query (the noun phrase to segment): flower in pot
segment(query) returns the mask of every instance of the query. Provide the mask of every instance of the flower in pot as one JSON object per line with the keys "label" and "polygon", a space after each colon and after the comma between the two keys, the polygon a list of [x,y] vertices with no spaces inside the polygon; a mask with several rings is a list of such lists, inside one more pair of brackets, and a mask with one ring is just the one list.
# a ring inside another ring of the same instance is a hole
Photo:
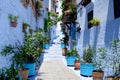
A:
{"label": "flower in pot", "polygon": [[67,50],[66,61],[67,59],[67,65],[70,66],[74,66],[74,61],[78,59],[79,55],[76,49],[71,49],[73,50]]}
{"label": "flower in pot", "polygon": [[100,24],[100,20],[95,18],[91,20],[88,22],[94,26],[98,26]]}
{"label": "flower in pot", "polygon": [[104,69],[107,65],[108,61],[108,57],[107,52],[105,49],[106,48],[98,48],[97,52],[96,53],[95,63],[96,65],[95,64],[96,68],[93,72],[93,74],[92,72],[93,80],[103,80],[104,74],[103,68]]}
{"label": "flower in pot", "polygon": [[16,27],[17,25],[17,20],[19,17],[18,16],[14,16],[11,14],[9,14],[8,19],[9,17],[10,21],[12,27]]}
{"label": "flower in pot", "polygon": [[120,40],[118,39],[115,40],[111,42],[112,47],[110,48],[112,53],[111,53],[109,57],[110,61],[110,65],[112,66],[112,74],[114,74],[107,77],[108,79],[109,80],[119,80],[120,78],[120,52],[119,54],[120,46]]}
{"label": "flower in pot", "polygon": [[22,28],[24,32],[27,28],[27,27],[31,27],[30,26],[28,23],[24,22],[23,21]]}
{"label": "flower in pot", "polygon": [[81,68],[80,72],[82,76],[92,76],[92,71],[94,70],[95,66],[93,64],[93,60],[95,56],[95,53],[91,46],[89,45],[87,49],[84,49],[83,56],[83,60],[80,66],[80,70]]}

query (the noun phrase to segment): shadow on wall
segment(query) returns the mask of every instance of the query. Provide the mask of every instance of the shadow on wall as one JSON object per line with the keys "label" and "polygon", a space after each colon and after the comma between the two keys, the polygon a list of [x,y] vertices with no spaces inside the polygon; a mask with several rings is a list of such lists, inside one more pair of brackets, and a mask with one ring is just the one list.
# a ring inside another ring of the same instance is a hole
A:
{"label": "shadow on wall", "polygon": [[100,26],[97,26],[95,29],[94,40],[93,44],[93,48],[96,49],[98,37],[98,35],[100,31]]}
{"label": "shadow on wall", "polygon": [[84,32],[83,43],[83,47],[85,47],[89,44],[90,38],[90,29],[85,29]]}
{"label": "shadow on wall", "polygon": [[[114,39],[118,39],[119,37],[120,21],[120,18],[114,19],[114,11],[110,11],[112,10],[111,7],[111,2],[109,1],[108,13],[107,20],[106,28],[105,35],[105,46],[108,47],[110,46],[110,42],[114,40]],[[113,5],[112,6],[113,8]],[[112,16],[112,17],[111,18],[111,16]]]}

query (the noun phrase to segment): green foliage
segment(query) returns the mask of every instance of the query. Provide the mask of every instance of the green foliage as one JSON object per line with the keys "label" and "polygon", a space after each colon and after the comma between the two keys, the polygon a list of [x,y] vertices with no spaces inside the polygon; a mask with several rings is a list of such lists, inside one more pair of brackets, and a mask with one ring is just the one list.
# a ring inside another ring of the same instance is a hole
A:
{"label": "green foliage", "polygon": [[112,54],[109,55],[111,55],[110,58],[110,62],[113,68],[114,77],[115,76],[119,76],[120,72],[119,68],[120,70],[120,52],[119,54],[120,50],[120,40],[118,39],[115,40],[111,42],[112,48],[111,46]]}
{"label": "green foliage", "polygon": [[[69,19],[71,22],[75,22],[75,21],[77,18],[77,7],[76,3],[72,2],[71,2],[67,4],[65,4],[64,8],[68,7],[67,8],[68,11],[69,9],[69,12],[64,12],[63,17],[64,15],[69,17]],[[64,9],[63,8],[63,10],[64,10]]]}
{"label": "green foliage", "polygon": [[20,17],[16,16],[15,16],[11,14],[9,14],[8,17],[9,18],[11,22],[15,22],[13,21],[17,22],[17,19]]}
{"label": "green foliage", "polygon": [[21,67],[22,67],[24,63],[28,63],[35,62],[38,57],[40,57],[41,49],[42,47],[43,49],[43,39],[42,41],[43,38],[41,30],[37,30],[39,31],[34,32],[34,34],[30,35],[32,34],[29,34],[25,33],[25,38],[23,46],[19,41],[14,45],[12,47],[11,45],[7,46],[2,50],[1,54],[5,55],[5,56],[9,54],[14,54],[13,58],[12,58],[14,62],[20,66]]}
{"label": "green foliage", "polygon": [[95,55],[93,54],[95,53],[91,46],[89,45],[87,49],[84,49],[83,55],[83,59],[85,63],[93,63],[93,59]]}
{"label": "green foliage", "polygon": [[56,24],[57,24],[57,22],[61,20],[61,16],[57,16],[59,15],[55,13],[51,11],[52,12],[48,12],[48,18],[45,18],[44,21],[44,31],[47,32],[49,31],[50,27]]}
{"label": "green foliage", "polygon": [[77,50],[75,49],[70,49],[72,50],[67,50],[67,56],[75,56],[79,58],[80,60],[80,55],[79,55]]}
{"label": "green foliage", "polygon": [[0,80],[16,80],[15,76],[16,76],[18,71],[15,69],[14,70],[14,65],[13,63],[9,69],[6,68],[0,69]]}
{"label": "green foliage", "polygon": [[30,26],[28,23],[24,22],[23,21],[23,26],[31,27]]}
{"label": "green foliage", "polygon": [[50,39],[48,36],[46,36],[43,38],[44,42],[43,40],[44,44],[46,43],[49,43]]}
{"label": "green foliage", "polygon": [[90,20],[89,23],[90,23],[95,26],[98,26],[100,24],[100,20],[95,18],[95,19]]}
{"label": "green foliage", "polygon": [[96,52],[96,56],[95,61],[96,67],[98,70],[103,71],[103,69],[107,66],[108,60],[108,55],[106,50],[104,49],[106,48],[98,48],[98,50]]}
{"label": "green foliage", "polygon": [[49,13],[48,11],[48,16],[57,17],[59,16],[54,12],[50,11]]}
{"label": "green foliage", "polygon": [[36,1],[36,8],[38,9],[42,7],[42,1]]}
{"label": "green foliage", "polygon": [[62,33],[64,34],[64,36],[61,41],[66,45],[68,45],[69,35],[68,37],[67,32]]}
{"label": "green foliage", "polygon": [[4,56],[8,56],[6,55],[12,54],[12,52],[13,46],[11,45],[6,45],[8,46],[4,46],[6,47],[2,49],[1,54]]}

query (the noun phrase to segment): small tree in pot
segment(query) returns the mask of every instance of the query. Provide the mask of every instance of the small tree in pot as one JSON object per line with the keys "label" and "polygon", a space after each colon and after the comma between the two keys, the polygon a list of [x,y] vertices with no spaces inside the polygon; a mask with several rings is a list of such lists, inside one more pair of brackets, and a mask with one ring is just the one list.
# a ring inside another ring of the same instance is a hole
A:
{"label": "small tree in pot", "polygon": [[93,78],[93,80],[103,80],[104,73],[103,69],[106,67],[108,60],[108,59],[107,55],[108,57],[107,52],[104,48],[98,48],[97,52],[96,53],[96,57],[95,62],[96,66],[96,70],[94,70],[92,74]]}
{"label": "small tree in pot", "polygon": [[119,54],[120,50],[120,40],[118,39],[117,39],[111,42],[112,46],[111,49],[112,51],[110,52],[112,52],[109,57],[110,61],[110,63],[113,69],[112,68],[113,72],[112,70],[113,74],[114,75],[106,77],[109,79],[107,80],[119,80],[120,78],[120,52]]}
{"label": "small tree in pot", "polygon": [[81,63],[80,68],[81,69],[80,72],[82,76],[92,76],[92,71],[93,71],[95,66],[93,64],[93,60],[95,56],[95,54],[93,53],[95,53],[91,46],[89,45],[87,49],[84,49],[83,56],[83,63]]}

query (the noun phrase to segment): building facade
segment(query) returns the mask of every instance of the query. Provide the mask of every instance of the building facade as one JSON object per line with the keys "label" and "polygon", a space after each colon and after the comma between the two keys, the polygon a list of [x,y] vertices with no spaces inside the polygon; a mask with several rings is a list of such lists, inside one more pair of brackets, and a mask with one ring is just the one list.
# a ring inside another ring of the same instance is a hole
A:
{"label": "building facade", "polygon": [[[44,6],[43,5],[44,12],[41,16],[37,17],[37,20],[36,17],[35,2],[37,1],[33,0],[14,0],[16,1],[12,0],[0,0],[0,26],[1,24],[0,35],[1,35],[0,38],[1,39],[0,44],[0,53],[5,46],[10,44],[13,45],[18,41],[23,42],[24,34],[22,31],[22,26],[23,22],[24,22],[28,23],[31,27],[32,29],[43,28],[44,26],[44,17],[48,17],[46,15],[47,10],[46,12],[46,8],[48,5],[48,0],[45,0],[42,2]],[[4,67],[8,67],[11,63],[10,59],[11,55],[5,57],[0,54],[0,68]],[[9,17],[8,19],[10,13],[11,14],[15,16],[18,16],[17,23],[17,27],[11,27]]]}
{"label": "building facade", "polygon": [[[76,39],[77,37],[77,47],[80,52],[82,52],[84,48],[88,46],[89,44],[93,46],[95,49],[101,47],[108,47],[110,46],[110,42],[114,40],[115,39],[119,39],[120,35],[119,36],[120,30],[119,32],[120,26],[120,13],[119,15],[120,9],[118,3],[120,3],[120,1],[118,0],[98,0],[100,1],[96,0],[78,0],[76,1],[78,6],[77,9],[77,21],[80,25],[81,29],[80,33],[77,33]],[[89,25],[89,21],[95,18],[100,20],[100,24],[97,26],[95,26]]]}

